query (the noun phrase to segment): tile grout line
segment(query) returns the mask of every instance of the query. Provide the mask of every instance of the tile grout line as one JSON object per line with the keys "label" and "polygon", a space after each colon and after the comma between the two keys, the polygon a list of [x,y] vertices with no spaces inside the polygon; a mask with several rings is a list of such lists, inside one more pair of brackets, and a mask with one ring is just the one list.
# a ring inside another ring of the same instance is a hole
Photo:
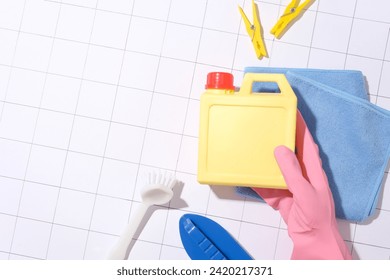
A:
{"label": "tile grout line", "polygon": [[[190,100],[193,100],[190,98],[185,98],[188,100],[187,105],[186,117],[187,117],[188,109],[188,104]],[[310,45],[309,49],[310,49],[308,61],[309,63],[311,49],[315,49]],[[348,43],[346,54],[346,58],[348,56],[349,40]],[[176,167],[174,171],[177,172],[178,161],[177,163],[176,161]],[[384,60],[380,60],[382,61],[382,69],[383,71],[383,65],[385,61],[385,57]],[[197,65],[201,63],[194,62],[195,64],[195,69]],[[17,68],[18,67],[11,66],[11,72],[13,68]],[[80,82],[85,81],[87,80],[82,78]],[[43,108],[37,108],[41,111],[42,110],[46,110]],[[103,158],[103,162],[106,157],[102,156],[104,157],[98,156],[101,158]],[[47,75],[49,74],[48,70],[47,72],[43,72]],[[155,93],[159,93],[157,91],[153,91],[153,95]],[[151,130],[153,129],[149,128],[145,127],[146,131],[147,129]],[[170,23],[169,21],[166,21],[166,25]],[[125,47],[124,53],[128,52],[127,51]],[[160,55],[159,57],[160,59],[164,57]],[[119,83],[115,86],[119,87],[120,86]],[[71,115],[78,116],[76,113],[75,114],[71,114]],[[184,133],[181,134],[183,140]],[[23,180],[24,182],[28,182],[28,180]],[[355,10],[357,4],[355,2]],[[19,30],[19,34],[23,32]],[[109,121],[111,126],[112,119],[111,121]],[[141,165],[139,161],[138,165],[141,166]],[[137,181],[138,179],[138,172],[137,173]],[[15,56],[16,51],[17,50],[15,50],[14,55]],[[93,46],[93,44],[90,44],[88,45]],[[57,38],[53,38],[54,41]],[[379,82],[378,89],[380,85],[380,83]],[[161,256],[161,250],[160,252],[160,258]],[[51,2],[56,2],[54,1],[48,1]],[[378,91],[377,95],[377,97],[379,93]],[[67,151],[69,152],[70,150],[68,149]],[[26,169],[26,171],[28,167],[27,165]],[[138,171],[139,170],[140,167],[138,167]],[[354,240],[353,242],[352,240],[352,246],[353,244]],[[16,49],[16,47],[17,43],[15,46],[15,48]],[[317,14],[316,12],[316,16],[317,18]],[[52,44],[52,48],[53,50],[53,46]],[[179,150],[179,154],[180,156],[180,152]],[[356,229],[355,227],[355,231],[356,233]],[[96,11],[95,10],[95,13],[96,15]],[[155,75],[158,75],[158,71],[157,74]],[[50,149],[50,146],[46,146],[49,147]],[[352,19],[355,20],[355,18]],[[378,81],[381,82],[381,81],[382,80]],[[182,143],[182,142],[183,141],[179,142]],[[30,144],[33,145],[33,143]],[[61,185],[60,188],[62,188]],[[18,216],[16,217],[21,217],[19,216]],[[89,229],[88,233],[90,231]],[[352,26],[351,29],[352,31]],[[123,64],[123,59],[122,62]],[[46,77],[45,80],[46,82]],[[115,106],[115,101],[114,104]],[[144,140],[145,142],[145,137]],[[134,198],[134,193],[133,196]],[[95,199],[96,201],[96,196]],[[95,9],[97,10],[99,9]],[[174,59],[173,57],[172,59]],[[380,72],[382,73],[382,71]],[[163,92],[162,94],[164,94]],[[6,104],[5,102],[4,104]],[[23,104],[22,106],[24,106]],[[10,140],[12,140],[11,138]],[[147,166],[146,164],[145,166]],[[4,177],[3,175],[2,177]],[[66,189],[65,187],[64,189]],[[91,232],[93,232],[92,230]],[[162,243],[161,245],[163,245]],[[57,21],[58,23],[58,20]],[[351,33],[350,34],[351,36]],[[389,34],[388,35],[389,37]],[[385,53],[386,55],[386,52]],[[50,65],[50,62],[49,63]],[[150,111],[149,112],[150,114]],[[107,142],[106,143],[107,145]],[[100,176],[99,177],[100,179]],[[92,223],[92,220],[91,221]]]}
{"label": "tile grout line", "polygon": [[4,100],[2,103],[1,109],[0,112],[0,123],[2,122],[3,112],[4,108],[6,103],[9,86],[13,70],[13,67],[16,55],[17,49],[18,44],[21,32],[22,25],[24,17],[25,9],[27,0],[24,0],[23,8],[22,11],[22,15],[20,21],[18,30],[16,30],[17,34],[15,45],[11,61],[10,70],[8,74],[7,84],[5,90]]}
{"label": "tile grout line", "polygon": [[[90,222],[88,227],[87,236],[84,249],[83,258],[85,259],[87,251],[88,242],[90,235],[93,219],[95,215],[95,210],[96,202],[99,195],[100,197],[99,190],[105,159],[106,161],[106,154],[108,144],[111,128],[113,121],[112,121],[114,113],[117,98],[119,87],[120,79],[121,79],[124,62],[126,54],[125,47],[122,55],[122,60],[117,80],[117,83],[115,87],[115,95],[109,122],[108,130],[103,153],[103,156],[100,157],[102,160],[98,177],[98,183],[94,195],[95,195]],[[128,41],[132,20],[132,17],[130,14],[129,18],[129,22],[127,28],[126,40],[125,41],[124,46],[126,46]],[[134,8],[134,1],[132,7],[132,12]]]}
{"label": "tile grout line", "polygon": [[[76,118],[76,114],[83,82],[90,49],[90,44],[88,44],[82,71],[81,75],[80,82],[78,89],[77,99],[74,111],[72,123],[68,142],[67,147],[65,150],[66,152],[60,179],[59,188],[58,194],[56,200],[55,209],[53,215],[52,224],[50,232],[48,244],[46,252],[46,260],[49,253],[53,230],[55,223],[56,213],[57,215],[58,204],[60,199],[65,170],[68,159],[68,156],[71,152],[70,148],[74,126]],[[91,28],[89,36],[89,43],[91,40],[94,26],[96,17],[96,10],[93,17],[93,22]],[[62,7],[63,3],[60,3],[60,7]],[[54,37],[53,42],[57,39]],[[98,0],[96,4],[97,7]],[[50,64],[50,59],[49,62]]]}
{"label": "tile grout line", "polygon": [[[200,28],[199,40],[195,57],[195,61],[193,66],[193,70],[190,88],[188,94],[186,98],[187,101],[185,115],[181,132],[179,135],[181,135],[179,146],[178,150],[179,150],[174,170],[174,174],[176,177],[178,170],[178,165],[181,153],[181,150],[185,134],[184,133],[188,114],[189,106],[191,100],[190,98],[192,86],[194,84],[194,80],[197,62],[201,43],[202,40],[203,28],[206,16],[206,13],[208,5],[208,0],[206,0],[205,4],[203,17],[202,22],[202,24]],[[159,259],[161,259],[162,250],[164,243],[165,233],[166,235],[167,222],[169,217],[170,209],[177,209],[172,207],[171,206],[171,202],[169,202],[168,207],[168,212],[166,218],[163,234],[162,238],[162,242],[160,250]],[[170,7],[172,3],[172,1],[171,0],[170,3]],[[169,18],[169,13],[168,15],[168,20]]]}
{"label": "tile grout line", "polygon": [[357,1],[359,0],[356,0],[355,3],[353,14],[351,18],[352,18],[352,20],[349,34],[348,41],[346,48],[345,55],[344,66],[344,70],[346,67],[347,61],[348,59],[350,43],[352,35],[353,28],[355,20],[355,15],[357,7]]}
{"label": "tile grout line", "polygon": [[306,67],[308,68],[309,66],[311,54],[312,50],[313,42],[317,20],[319,9],[320,4],[320,0],[318,0],[317,6],[316,8],[314,21],[312,31],[311,38],[310,42],[309,49],[308,57]]}
{"label": "tile grout line", "polygon": [[[44,91],[46,84],[48,73],[49,73],[50,61],[53,52],[54,46],[54,39],[53,37],[51,44],[49,59],[47,63],[46,70],[44,73],[45,77],[44,76],[44,81],[42,87],[40,99],[38,108],[37,109],[38,111],[34,126],[33,134],[31,143],[29,144],[30,148],[29,149],[28,158],[26,163],[26,167],[23,180],[22,181],[22,185],[20,193],[19,203],[18,204],[16,216],[16,220],[13,234],[10,247],[10,251],[11,253],[14,242],[16,231],[17,223],[20,218],[19,214],[23,196],[23,190],[24,192],[27,177],[29,165],[30,164],[31,156],[34,145],[34,140],[40,113],[40,106],[42,102],[43,98]],[[57,29],[58,19],[59,19],[60,9],[59,9],[57,14],[57,18],[55,30]],[[24,13],[25,6],[24,4],[22,20],[21,21],[21,25],[22,25]],[[15,50],[14,57],[16,54],[16,48]]]}
{"label": "tile grout line", "polygon": [[[318,3],[317,5],[317,12],[321,14],[323,14],[341,17],[346,18],[351,18],[354,16],[349,16],[345,14],[341,14],[323,11],[318,10]],[[270,5],[283,7],[286,8],[288,4],[284,4],[283,5],[282,0],[279,0],[279,4],[274,3],[266,1],[256,0],[254,1]],[[100,11],[107,12],[122,15],[131,15],[131,14],[105,9],[98,8],[95,10]],[[81,8],[90,9],[94,9],[93,7],[89,6],[79,5],[71,3],[62,3],[63,5],[76,7]],[[354,17],[357,19],[380,23],[389,24],[390,24],[390,20],[389,22],[378,20],[367,18]],[[159,19],[154,18],[140,15],[134,15],[134,17],[139,17],[147,19],[151,19],[155,20],[164,21]],[[57,4],[61,3],[61,2],[53,0],[43,0],[46,2],[57,3]],[[313,11],[313,7],[309,7],[308,11]],[[173,23],[175,22],[171,22],[169,23]]]}
{"label": "tile grout line", "polygon": [[[26,178],[28,163],[24,172],[24,177],[22,182],[22,186],[20,191],[20,195],[17,208],[16,215],[11,241],[9,246],[9,250],[8,259],[10,259],[10,257],[15,236],[18,218],[22,197],[23,190],[24,186],[24,181]],[[22,25],[24,17],[25,10],[26,4],[27,1],[25,0],[23,6],[22,14],[21,19],[19,24],[19,28],[14,50],[14,51],[11,63],[13,65],[14,63],[20,36],[20,32]],[[0,121],[1,123],[2,119],[5,103],[5,99],[6,100],[9,88],[9,84],[11,79],[11,76],[13,71],[12,66],[11,66],[9,75],[6,88],[6,91],[2,108],[0,112]],[[30,158],[31,151],[32,147],[30,144],[30,148],[28,158]]]}
{"label": "tile grout line", "polygon": [[377,106],[379,94],[381,87],[382,79],[382,75],[384,70],[385,64],[385,60],[387,53],[388,48],[390,40],[390,25],[389,25],[387,37],[385,48],[385,51],[383,57],[381,68],[379,76],[380,77],[378,82],[378,86],[375,103]]}
{"label": "tile grout line", "polygon": [[[134,190],[131,199],[132,202],[128,216],[127,221],[129,224],[131,216],[136,210],[134,210],[134,198],[136,194],[137,188],[138,182],[139,184],[140,172],[142,159],[143,154],[145,146],[145,140],[149,129],[150,131],[149,125],[150,117],[152,109],[153,101],[157,92],[155,91],[156,87],[158,74],[160,67],[161,60],[163,57],[162,52],[163,54],[164,45],[166,38],[167,31],[169,22],[168,23],[168,18],[171,6],[172,0],[170,0],[169,5],[168,12],[166,20],[160,20],[165,23],[165,27],[164,34],[160,50],[158,55],[156,55],[158,58],[157,67],[154,79],[153,87],[151,91],[151,95],[150,104],[148,110],[147,119],[145,124],[144,129],[143,139],[140,151],[138,166],[136,173],[136,179],[134,183]],[[135,236],[132,238],[137,240],[139,239]],[[136,204],[141,203],[138,200]],[[155,207],[152,204],[151,208]],[[160,170],[163,168],[157,168]],[[160,249],[160,255],[161,253],[161,247]],[[130,257],[130,252],[129,255]]]}

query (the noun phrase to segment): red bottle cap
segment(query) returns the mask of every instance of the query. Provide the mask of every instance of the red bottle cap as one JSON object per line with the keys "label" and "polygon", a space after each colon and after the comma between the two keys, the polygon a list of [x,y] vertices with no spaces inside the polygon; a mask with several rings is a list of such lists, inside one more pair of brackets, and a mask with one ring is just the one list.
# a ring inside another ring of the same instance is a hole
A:
{"label": "red bottle cap", "polygon": [[231,73],[223,72],[212,72],[207,74],[207,82],[205,88],[208,89],[220,89],[233,90],[235,89],[233,79],[234,79],[232,74]]}

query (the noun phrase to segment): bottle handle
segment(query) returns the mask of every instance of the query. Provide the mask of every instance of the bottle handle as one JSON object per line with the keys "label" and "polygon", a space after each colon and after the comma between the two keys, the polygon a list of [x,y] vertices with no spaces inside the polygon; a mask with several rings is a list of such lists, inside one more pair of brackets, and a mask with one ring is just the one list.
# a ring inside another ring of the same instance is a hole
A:
{"label": "bottle handle", "polygon": [[268,73],[246,73],[244,76],[243,81],[241,87],[238,94],[247,95],[253,94],[252,89],[253,83],[256,82],[272,82],[276,83],[280,90],[280,96],[285,95],[295,95],[287,79],[284,74]]}

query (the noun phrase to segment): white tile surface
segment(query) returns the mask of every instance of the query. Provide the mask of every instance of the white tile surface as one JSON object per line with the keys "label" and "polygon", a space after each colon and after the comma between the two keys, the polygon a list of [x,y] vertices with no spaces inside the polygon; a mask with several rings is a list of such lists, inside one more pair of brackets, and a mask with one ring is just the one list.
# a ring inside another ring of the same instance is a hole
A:
{"label": "white tile surface", "polygon": [[127,52],[124,57],[120,80],[119,84],[125,86],[143,90],[153,90],[158,67],[158,57],[146,54],[136,53]]}
{"label": "white tile surface", "polygon": [[379,210],[377,216],[374,220],[370,220],[368,224],[358,224],[356,228],[355,241],[361,243],[383,247],[390,248],[390,241],[387,237],[389,236],[390,232],[389,222],[390,218],[390,213],[387,211]]}
{"label": "white tile surface", "polygon": [[67,4],[74,5],[76,4],[82,7],[95,8],[97,7],[97,0],[63,0],[62,3]]}
{"label": "white tile surface", "polygon": [[364,75],[367,81],[368,85],[368,90],[369,94],[374,94],[375,96],[378,92],[378,89],[381,70],[382,66],[382,62],[378,60],[362,57],[360,56],[348,55],[346,61],[345,67],[348,69],[360,69]]}
{"label": "white tile surface", "polygon": [[[96,12],[93,29],[91,37],[91,43],[110,47],[120,49],[124,49],[126,43],[127,35],[127,31],[129,27],[130,20],[130,16],[126,15],[103,11],[98,10]],[[111,24],[107,24],[108,21]]]}
{"label": "white tile surface", "polygon": [[60,8],[58,4],[40,0],[32,0],[25,2],[25,8],[24,6],[23,19],[21,25],[21,30],[25,32],[34,33],[49,36],[53,36],[56,29],[56,25],[59,14]]}
{"label": "white tile surface", "polygon": [[310,58],[309,62],[308,67],[312,68],[325,69],[343,69],[345,65],[346,58],[346,54],[338,53],[325,50],[317,49],[311,49],[310,54]]}
{"label": "white tile surface", "polygon": [[[133,13],[135,15],[144,17],[157,19],[162,20],[166,20],[169,12],[170,5],[168,0],[152,0],[147,2],[143,1],[136,1],[134,2]],[[150,8],[153,7],[152,9]]]}
{"label": "white tile surface", "polygon": [[192,174],[196,174],[197,173],[197,169],[198,147],[198,139],[193,137],[185,136],[184,135],[181,144],[179,157],[177,165],[177,170],[183,172]]}
{"label": "white tile surface", "polygon": [[119,235],[122,233],[125,227],[128,223],[128,219],[131,207],[131,202],[122,199],[106,197],[98,195],[94,207],[94,212],[92,217],[91,228],[92,230],[104,233]]}
{"label": "white tile surface", "polygon": [[105,47],[95,46],[90,46],[88,53],[88,56],[85,67],[85,78],[91,80],[96,81],[100,81],[105,83],[116,84],[118,81],[121,69],[123,55],[123,51]]}
{"label": "white tile surface", "polygon": [[11,73],[8,85],[8,90],[6,94],[6,100],[10,102],[36,107],[40,105],[41,97],[44,89],[45,81],[45,76],[43,73],[21,69],[13,69]]}
{"label": "white tile surface", "polygon": [[65,162],[66,152],[62,150],[41,146],[33,145],[31,149],[26,176],[26,179],[31,181],[55,186],[59,186],[61,181],[62,174]]}
{"label": "white tile surface", "polygon": [[51,73],[63,75],[72,77],[81,78],[83,73],[86,59],[88,46],[85,44],[67,40],[55,39],[54,42],[53,49],[50,62],[49,71]]}
{"label": "white tile surface", "polygon": [[172,0],[169,12],[168,20],[173,22],[191,25],[198,26],[202,26],[203,21],[204,17],[204,13],[207,5],[207,1],[205,0],[196,1],[186,0]]}
{"label": "white tile surface", "polygon": [[[135,238],[141,240],[160,244],[163,240],[164,233],[167,216],[168,212],[166,208],[162,207],[155,206],[151,206],[146,214],[144,219],[134,237]],[[134,202],[131,209],[130,217],[129,221],[130,223],[132,218],[138,210],[140,203]]]}
{"label": "white tile surface", "polygon": [[153,97],[149,118],[148,125],[149,127],[154,129],[161,130],[169,132],[180,133],[183,129],[184,125],[187,106],[187,100],[183,98],[162,94],[155,93]]}
{"label": "white tile surface", "polygon": [[200,46],[199,47],[198,62],[228,68],[232,67],[235,50],[235,43],[237,39],[237,36],[229,33],[222,33],[217,31],[211,30],[203,30],[201,40]]}
{"label": "white tile surface", "polygon": [[3,82],[4,81],[0,86],[0,100],[3,101],[5,100],[7,89],[9,77],[11,72],[11,68],[7,66],[0,66],[0,78]]}
{"label": "white tile surface", "polygon": [[387,42],[387,46],[385,54],[385,60],[390,61],[390,46],[389,41],[390,43],[390,37],[389,37]]}
{"label": "white tile surface", "polygon": [[[145,135],[144,146],[141,159],[141,163],[144,164],[167,169],[174,169],[178,158],[179,150],[180,136],[178,135],[166,132],[151,130],[147,130]],[[156,155],[160,155],[157,157]]]}
{"label": "white tile surface", "polygon": [[52,38],[30,34],[24,33],[19,34],[13,65],[20,67],[41,71],[46,71],[48,66],[50,56],[53,42]]}
{"label": "white tile surface", "polygon": [[85,245],[87,238],[88,231],[57,225],[53,225],[49,246],[48,250],[47,259],[52,260],[79,260],[83,259],[84,255]]}
{"label": "white tile surface", "polygon": [[318,13],[317,15],[315,27],[313,37],[312,46],[318,48],[338,52],[346,52],[348,47],[348,42],[350,35],[352,24],[352,19],[340,16],[329,14],[322,13]]}
{"label": "white tile surface", "polygon": [[294,66],[300,68],[305,68],[307,65],[309,57],[309,48],[304,46],[292,45],[286,44],[282,42],[274,42],[272,52],[272,56],[270,60],[270,65],[268,66],[275,67],[292,67]]}
{"label": "white tile surface", "polygon": [[104,160],[100,177],[98,189],[98,193],[100,194],[118,198],[131,199],[135,188],[135,184],[137,177],[138,165],[121,161],[108,159],[104,159]]}
{"label": "white tile surface", "polygon": [[71,40],[85,43],[89,42],[94,21],[95,13],[92,9],[70,5],[62,5],[60,13],[56,30],[56,36],[59,38]]}
{"label": "white tile surface", "polygon": [[378,208],[385,210],[390,211],[390,178],[389,173],[386,173],[383,179],[382,185],[383,183],[383,189],[382,196],[380,196],[380,199],[378,204]]}
{"label": "white tile surface", "polygon": [[86,193],[72,190],[62,189],[61,188],[59,196],[55,215],[54,222],[58,224],[83,229],[87,229],[89,228],[93,211],[93,207],[95,199],[93,194]]}
{"label": "white tile surface", "polygon": [[388,4],[389,3],[385,0],[379,0],[375,2],[375,5],[372,5],[372,2],[368,1],[363,1],[359,0],[361,1],[357,1],[355,16],[360,18],[373,20],[376,21],[380,21],[390,23],[390,20],[387,13],[386,12],[386,8]]}
{"label": "white tile surface", "polygon": [[238,220],[241,220],[242,218],[244,206],[244,201],[240,199],[236,193],[235,194],[234,188],[225,186],[213,186],[210,192],[210,195],[208,203],[207,214],[211,215],[216,216]]}
{"label": "white tile surface", "polygon": [[[25,256],[29,256],[41,259],[45,259],[48,245],[48,241],[50,233],[51,224],[43,222],[32,220],[27,219],[19,218],[16,222],[15,232],[12,244],[11,252]],[[24,233],[28,232],[28,234]]]}
{"label": "white tile surface", "polygon": [[15,31],[3,29],[0,29],[0,40],[4,43],[0,45],[0,63],[8,65],[12,65],[13,56],[14,54],[17,41],[17,37],[18,33]]}
{"label": "white tile surface", "polygon": [[72,128],[73,122],[73,116],[66,114],[52,111],[44,110],[40,110],[36,124],[34,138],[34,143],[47,146],[64,149],[68,148]]}
{"label": "white tile surface", "polygon": [[373,246],[363,244],[355,243],[353,247],[353,259],[362,260],[362,259],[367,260],[385,260],[390,258],[390,250],[386,248],[384,248]]}
{"label": "white tile surface", "polygon": [[239,241],[242,245],[254,259],[273,259],[275,255],[275,250],[277,239],[279,229],[275,228],[258,225],[242,222],[241,225]]}
{"label": "white tile surface", "polygon": [[273,209],[268,205],[266,203],[257,201],[253,199],[246,199],[244,206],[243,216],[242,220],[248,222],[263,225],[269,225],[275,227],[279,227],[281,219],[279,212]]}
{"label": "white tile surface", "polygon": [[123,160],[131,162],[139,162],[140,156],[141,158],[142,144],[144,139],[145,129],[143,128],[127,125],[112,123],[110,129],[107,145],[105,156],[113,158]]}
{"label": "white tile surface", "polygon": [[190,93],[194,69],[194,63],[171,59],[166,58],[162,58],[159,65],[159,72],[157,76],[155,89],[157,92],[184,97],[188,97]]}
{"label": "white tile surface", "polygon": [[10,140],[0,139],[0,152],[2,156],[0,158],[0,175],[19,179],[23,179],[25,175],[28,161],[29,157],[30,149],[31,145],[19,142],[12,141]]}
{"label": "white tile surface", "polygon": [[174,208],[180,209],[203,214],[206,213],[210,190],[209,186],[199,184],[196,180],[196,176],[185,173],[176,172],[177,179],[184,183],[182,186],[177,186],[175,190],[175,195],[171,201],[170,206]]}
{"label": "white tile surface", "polygon": [[1,224],[0,231],[0,237],[1,235],[0,244],[0,250],[5,252],[9,252],[11,247],[12,240],[16,221],[16,217],[8,215],[2,214],[0,214],[0,226]]}
{"label": "white tile surface", "polygon": [[70,146],[69,148],[74,151],[92,154],[93,155],[103,155],[105,150],[109,127],[109,122],[103,121],[82,117],[76,117],[74,121],[71,138]]}
{"label": "white tile surface", "polygon": [[186,118],[184,130],[184,134],[190,136],[197,137],[199,128],[199,110],[200,102],[197,100],[190,100],[188,105]]}
{"label": "white tile surface", "polygon": [[35,126],[38,115],[38,109],[19,105],[9,104],[5,104],[3,108],[2,117],[0,124],[0,137],[22,141],[31,142],[33,138],[34,134]]}
{"label": "white tile surface", "polygon": [[355,19],[353,23],[351,35],[348,52],[351,54],[367,57],[379,59],[383,59],[384,58],[387,40],[387,35],[389,32],[390,24],[383,24],[383,23],[364,20]]}
{"label": "white tile surface", "polygon": [[[219,0],[211,0],[207,2],[207,6],[204,23],[204,27],[211,29],[222,31],[231,32],[237,32],[239,27],[239,23],[241,18],[238,12],[237,5],[243,6],[243,1],[228,0],[229,1]],[[252,18],[251,17],[252,13],[250,8],[247,13],[248,17]]]}
{"label": "white tile surface", "polygon": [[114,108],[112,120],[116,122],[138,126],[146,126],[148,120],[152,97],[152,93],[148,91],[139,90],[130,88],[119,87],[117,91]]}
{"label": "white tile surface", "polygon": [[42,108],[53,110],[61,112],[74,113],[76,109],[78,98],[81,81],[78,79],[72,78],[56,75],[46,75],[46,81],[44,91],[41,104]]}
{"label": "white tile surface", "polygon": [[19,211],[19,215],[23,217],[41,221],[52,222],[54,217],[55,209],[57,201],[59,190],[57,187],[53,187],[40,184],[25,182],[23,187],[23,191],[21,197]]}
{"label": "white tile surface", "polygon": [[26,1],[20,0],[10,2],[8,1],[1,2],[0,7],[0,26],[4,28],[17,29],[19,28],[23,14],[23,9]]}
{"label": "white tile surface", "polygon": [[342,1],[332,0],[328,0],[326,1],[320,1],[318,5],[318,11],[328,13],[339,15],[352,17],[354,15],[355,9],[356,6],[359,1],[355,0],[348,0]]}
{"label": "white tile surface", "polygon": [[92,118],[96,118],[105,120],[109,120],[111,118],[116,92],[116,87],[112,85],[107,84],[88,81],[83,81],[79,95],[76,113],[83,116],[87,116]]}
{"label": "white tile surface", "polygon": [[381,107],[385,109],[390,110],[390,102],[389,98],[378,97],[377,100],[376,104]]}
{"label": "white tile surface", "polygon": [[[164,39],[166,27],[166,22],[158,20],[140,17],[132,17],[131,22],[127,43],[126,50],[147,53],[157,55],[161,54],[161,51]],[[150,36],[151,33],[154,36]]]}
{"label": "white tile surface", "polygon": [[138,240],[134,245],[131,250],[128,259],[131,260],[154,260],[159,259],[161,249],[161,245],[153,243],[141,241],[142,240]]}
{"label": "white tile surface", "polygon": [[284,229],[280,229],[279,231],[277,245],[275,255],[275,259],[286,260],[290,260],[293,249],[293,243],[291,239],[288,235],[288,231]]}
{"label": "white tile surface", "polygon": [[190,260],[190,259],[185,250],[181,248],[174,247],[168,246],[162,246],[160,255],[161,259],[172,260]]}
{"label": "white tile surface", "polygon": [[195,61],[197,54],[198,50],[198,46],[200,38],[201,30],[200,28],[183,25],[172,23],[168,23],[166,30],[164,42],[162,51],[162,55],[168,57],[188,61]]}
{"label": "white tile surface", "polygon": [[90,232],[88,236],[88,239],[86,244],[86,248],[85,252],[84,259],[91,260],[105,260],[108,255],[109,251],[114,245],[117,238],[115,236],[94,232]]}
{"label": "white tile surface", "polygon": [[110,0],[99,0],[98,3],[97,7],[104,10],[122,13],[129,14],[131,13],[134,3],[134,0],[118,0],[114,1]]}
{"label": "white tile surface", "polygon": [[179,247],[183,248],[183,246],[180,238],[179,225],[180,218],[186,213],[184,212],[179,210],[173,209],[169,209],[168,212],[167,221],[166,226],[167,228],[164,234],[164,244],[171,246]]}
{"label": "white tile surface", "polygon": [[20,199],[23,186],[23,181],[9,178],[0,177],[0,213],[12,215],[16,215],[18,211],[18,207]]}
{"label": "white tile surface", "polygon": [[63,176],[61,186],[64,187],[75,190],[85,191],[86,192],[95,193],[97,189],[99,180],[99,175],[101,171],[102,165],[102,159],[99,157],[84,154],[69,152],[67,156]]}
{"label": "white tile surface", "polygon": [[[257,59],[237,8],[241,6],[252,21],[251,1],[233,0],[190,1],[186,0],[87,0],[77,1],[7,0],[0,3],[0,259],[105,259],[118,237],[120,230],[139,205],[141,188],[145,187],[147,172],[152,171],[172,174],[182,182],[175,187],[172,203],[152,209],[132,244],[129,259],[189,259],[180,241],[177,224],[182,214],[189,213],[206,215],[224,226],[257,259],[290,259],[293,245],[280,214],[266,205],[237,195],[232,187],[211,187],[197,183],[196,173],[200,96],[205,91],[207,72],[216,71],[233,72],[237,88],[241,85],[244,68],[248,66],[306,67],[324,69],[353,69],[362,71],[368,86],[371,102],[390,110],[390,91],[387,81],[390,56],[388,1],[344,0],[316,1],[281,39],[275,39],[269,32],[290,0],[257,2],[269,58]],[[375,215],[362,224],[338,220],[338,227],[355,259],[388,259],[390,250],[388,226],[389,201],[388,178],[387,172]]]}
{"label": "white tile surface", "polygon": [[390,98],[390,80],[385,78],[386,76],[387,78],[390,74],[390,61],[385,61],[383,64],[382,73],[380,83],[379,90],[378,94],[384,97]]}

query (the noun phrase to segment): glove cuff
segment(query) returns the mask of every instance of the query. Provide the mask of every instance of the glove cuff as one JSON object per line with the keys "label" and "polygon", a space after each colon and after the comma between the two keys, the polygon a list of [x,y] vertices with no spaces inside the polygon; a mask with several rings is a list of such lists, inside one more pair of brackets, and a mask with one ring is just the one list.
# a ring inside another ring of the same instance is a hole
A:
{"label": "glove cuff", "polygon": [[313,229],[307,232],[293,233],[289,234],[293,241],[294,245],[293,251],[291,259],[302,260],[317,260],[321,259],[326,260],[348,260],[352,259],[351,255],[346,245],[339,232],[336,224],[326,229]]}

